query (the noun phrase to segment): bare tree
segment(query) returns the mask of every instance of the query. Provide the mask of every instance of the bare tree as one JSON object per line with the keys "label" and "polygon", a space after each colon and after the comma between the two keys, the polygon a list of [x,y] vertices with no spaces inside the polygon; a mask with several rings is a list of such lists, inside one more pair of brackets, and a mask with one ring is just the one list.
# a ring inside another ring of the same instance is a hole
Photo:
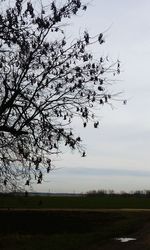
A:
{"label": "bare tree", "polygon": [[79,117],[85,128],[89,121],[93,121],[94,128],[97,128],[99,123],[94,117],[95,107],[98,105],[102,106],[106,103],[110,103],[112,96],[107,87],[109,84],[107,74],[112,73],[120,73],[120,65],[118,61],[114,64],[109,63],[108,58],[101,57],[97,60],[94,59],[92,54],[88,52],[88,46],[94,42],[98,42],[101,46],[104,42],[104,37],[102,33],[93,39],[86,30],[83,34],[83,37],[78,39],[70,44],[66,39],[62,24],[65,19],[77,14],[79,10],[86,10],[87,6],[82,4],[80,0],[67,0],[63,6],[58,7],[54,0],[47,6],[41,8],[40,12],[36,12],[31,1],[15,0],[15,6],[9,8],[0,14],[0,183],[1,187],[6,186],[11,189],[19,185],[19,181],[24,184],[29,185],[35,178],[38,184],[42,182],[44,171],[49,173],[52,167],[51,162],[51,156],[60,153],[60,145],[63,143],[73,149],[78,149],[82,156],[86,156],[81,144],[81,138],[75,136],[71,125],[74,117]]}

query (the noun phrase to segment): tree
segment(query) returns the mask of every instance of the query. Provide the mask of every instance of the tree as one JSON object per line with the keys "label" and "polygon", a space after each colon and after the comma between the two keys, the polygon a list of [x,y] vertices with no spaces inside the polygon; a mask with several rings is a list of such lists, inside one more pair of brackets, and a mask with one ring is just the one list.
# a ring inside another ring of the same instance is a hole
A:
{"label": "tree", "polygon": [[102,58],[95,60],[92,54],[88,52],[88,47],[91,43],[98,42],[101,46],[104,42],[104,36],[101,32],[97,37],[92,38],[86,30],[83,34],[83,37],[78,39],[73,43],[69,44],[65,37],[63,21],[77,14],[79,10],[86,10],[87,6],[82,4],[80,0],[67,0],[65,4],[59,8],[54,0],[47,6],[42,6],[40,12],[36,12],[31,1],[15,0],[15,5],[0,14],[0,182],[1,188],[5,186],[10,189],[19,185],[19,181],[24,184],[29,185],[35,178],[38,184],[42,182],[44,172],[50,173],[52,166],[51,156],[60,153],[60,145],[63,143],[74,150],[77,149],[84,158],[85,153],[82,147],[81,138],[75,135],[72,126],[72,121],[74,117],[79,117],[85,128],[89,121],[93,121],[94,128],[98,128],[99,122],[95,119],[94,112],[97,105],[103,106],[106,103],[110,103],[112,96],[107,89],[108,83],[107,73],[120,73],[120,65],[119,61],[114,64],[110,64],[108,58]]}

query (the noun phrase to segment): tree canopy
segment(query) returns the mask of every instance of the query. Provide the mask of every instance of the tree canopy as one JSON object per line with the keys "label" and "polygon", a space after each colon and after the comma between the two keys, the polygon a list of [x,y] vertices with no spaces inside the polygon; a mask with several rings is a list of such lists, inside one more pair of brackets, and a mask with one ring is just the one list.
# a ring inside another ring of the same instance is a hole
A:
{"label": "tree canopy", "polygon": [[94,128],[98,128],[99,122],[95,118],[95,107],[101,106],[107,103],[111,103],[113,96],[109,88],[109,80],[107,76],[109,73],[113,78],[113,74],[120,73],[120,65],[119,61],[113,64],[109,62],[109,59],[101,57],[95,59],[92,54],[88,49],[91,44],[97,42],[101,46],[104,42],[104,37],[103,32],[93,38],[87,31],[83,32],[83,36],[71,42],[68,41],[65,34],[63,24],[65,20],[77,15],[79,11],[85,11],[87,7],[79,0],[67,0],[66,3],[58,7],[57,2],[52,1],[46,6],[41,5],[41,9],[36,11],[31,1],[15,0],[14,6],[8,8],[4,11],[0,13],[0,188],[6,187],[10,189],[16,188],[21,183],[28,185],[34,181],[41,183],[45,172],[49,173],[52,168],[52,156],[56,154],[60,153],[60,145],[62,144],[80,152],[84,158],[85,153],[79,136],[75,136],[72,125],[73,117],[78,117],[86,128],[88,122],[93,122]]}

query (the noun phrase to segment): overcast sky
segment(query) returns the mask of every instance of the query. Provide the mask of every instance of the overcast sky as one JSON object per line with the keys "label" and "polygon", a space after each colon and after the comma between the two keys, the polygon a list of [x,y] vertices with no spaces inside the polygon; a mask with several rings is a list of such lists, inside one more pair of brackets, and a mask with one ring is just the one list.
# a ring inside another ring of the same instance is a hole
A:
{"label": "overcast sky", "polygon": [[56,192],[84,192],[93,189],[113,189],[117,191],[125,190],[126,191],[141,189],[150,189],[150,114],[150,24],[150,0],[128,0],[124,1],[116,0],[93,0],[86,12],[70,20],[69,33],[72,38],[77,37],[86,28],[92,35],[104,32],[106,42],[100,49],[94,48],[94,53],[97,58],[102,55],[107,55],[112,59],[121,61],[121,74],[115,88],[119,91],[123,91],[123,96],[129,100],[126,106],[118,102],[114,103],[115,108],[113,110],[108,106],[104,107],[99,113],[101,123],[99,129],[93,129],[92,125],[84,129],[78,123],[74,125],[75,129],[83,137],[83,143],[87,149],[87,157],[82,159],[78,153],[72,153],[68,150],[63,155],[59,156],[55,163],[56,169],[49,177],[49,183],[46,183],[42,186],[38,186],[38,190]]}

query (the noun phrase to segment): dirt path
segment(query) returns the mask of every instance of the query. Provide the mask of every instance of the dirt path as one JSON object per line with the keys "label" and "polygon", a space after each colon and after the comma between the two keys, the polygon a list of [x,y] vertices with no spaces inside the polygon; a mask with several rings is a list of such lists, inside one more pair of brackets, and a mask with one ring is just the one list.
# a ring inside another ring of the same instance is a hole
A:
{"label": "dirt path", "polygon": [[0,211],[32,211],[30,212],[35,211],[39,211],[37,212],[41,211],[45,212],[52,211],[65,212],[69,211],[80,212],[150,212],[150,209],[132,209],[128,208],[116,209],[89,209],[75,208],[71,209],[73,208],[39,208],[41,209],[37,208],[0,208]]}
{"label": "dirt path", "polygon": [[126,242],[123,243],[115,239],[113,239],[107,243],[97,248],[99,249],[96,250],[113,250],[111,249],[120,250],[150,250],[150,223],[147,223],[147,225],[141,229],[138,233],[130,235],[137,240]]}

